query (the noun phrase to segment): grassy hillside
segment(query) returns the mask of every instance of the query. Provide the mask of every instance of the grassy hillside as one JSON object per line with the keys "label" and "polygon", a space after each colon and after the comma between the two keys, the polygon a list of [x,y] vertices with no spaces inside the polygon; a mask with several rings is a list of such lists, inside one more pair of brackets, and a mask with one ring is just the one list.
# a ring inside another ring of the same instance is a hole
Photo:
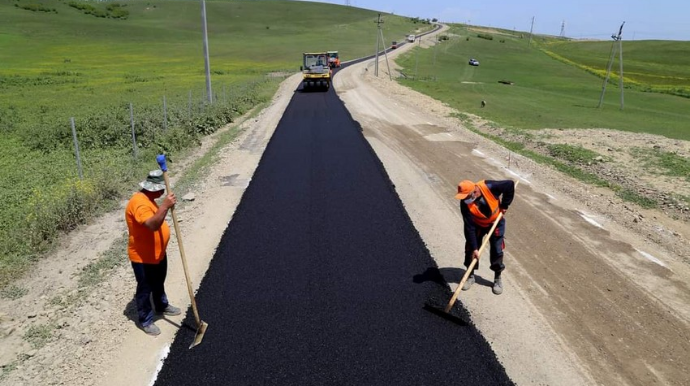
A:
{"label": "grassy hillside", "polygon": [[[690,141],[687,123],[690,118],[690,99],[666,94],[644,92],[634,89],[625,89],[625,109],[620,111],[620,93],[615,83],[608,86],[603,109],[597,109],[602,86],[602,79],[573,64],[567,64],[548,55],[533,44],[530,49],[527,45],[527,38],[513,33],[488,33],[492,40],[477,37],[482,32],[455,26],[450,39],[436,48],[413,51],[400,60],[406,74],[414,76],[417,53],[419,57],[418,81],[408,79],[401,82],[443,101],[460,110],[478,114],[505,126],[523,129],[556,128],[608,128],[636,132],[647,132]],[[690,86],[684,79],[690,71],[681,65],[668,69],[662,65],[668,58],[664,50],[680,52],[688,45],[684,42],[666,42],[658,46],[645,42],[636,49],[630,49],[630,73],[640,73],[639,79],[659,80],[672,75],[677,88]],[[583,63],[605,65],[611,47],[594,43],[568,43],[559,47],[559,52]],[[474,67],[467,64],[470,58],[479,59],[480,67]],[[587,54],[583,48],[604,50],[602,58],[601,52]],[[677,59],[677,63],[686,63],[688,55],[677,54],[686,59]],[[488,106],[482,109],[479,103],[484,99]],[[503,80],[513,82],[513,85],[500,84]],[[640,65],[645,61],[656,65]],[[541,46],[545,39],[538,39]],[[576,50],[571,47],[581,47],[580,51]]]}
{"label": "grassy hillside", "polygon": [[[147,171],[156,168],[154,154],[166,151],[173,163],[179,154],[197,144],[199,139],[269,99],[284,76],[298,71],[304,51],[339,50],[343,61],[371,54],[376,42],[376,12],[350,7],[294,1],[206,1],[212,78],[216,104],[208,105],[204,102],[205,78],[199,1],[191,0],[104,2],[84,2],[68,0],[7,0],[0,2],[0,176],[0,288],[30,266],[63,233],[88,220],[94,214],[108,208],[128,194]],[[388,15],[384,25],[386,37],[392,40],[429,25],[416,24],[409,18]],[[70,116],[75,118],[84,178],[79,180],[72,142]],[[138,158],[134,156],[128,104],[133,103]],[[165,121],[162,98],[166,100]]]}
{"label": "grassy hillside", "polygon": [[[204,86],[204,68],[200,22],[200,6],[198,1],[129,1],[121,3],[128,14],[127,20],[99,18],[69,6],[67,1],[49,0],[16,0],[0,2],[0,74],[3,91],[0,95],[0,104],[21,108],[40,105],[45,109],[64,108],[78,111],[80,106],[124,100],[159,100],[164,92],[183,95],[191,89],[200,93]],[[207,7],[210,54],[214,83],[218,92],[222,85],[274,71],[287,69],[297,71],[304,51],[339,49],[344,60],[372,54],[375,38],[374,12],[351,7],[315,3],[284,1],[207,1]],[[384,33],[391,39],[403,36],[418,27],[406,18],[389,15],[386,20]],[[55,9],[58,13],[32,12],[11,5],[37,3],[48,9]],[[91,2],[100,9],[105,9],[107,2]]]}
{"label": "grassy hillside", "polygon": [[[624,77],[626,82],[663,91],[671,91],[690,97],[690,41],[627,41],[623,40],[623,51]],[[573,41],[557,41],[544,45],[545,49],[556,54],[585,68],[593,70],[601,76],[605,76],[606,68],[611,51],[612,41],[591,42]],[[618,75],[618,53],[612,72]]]}

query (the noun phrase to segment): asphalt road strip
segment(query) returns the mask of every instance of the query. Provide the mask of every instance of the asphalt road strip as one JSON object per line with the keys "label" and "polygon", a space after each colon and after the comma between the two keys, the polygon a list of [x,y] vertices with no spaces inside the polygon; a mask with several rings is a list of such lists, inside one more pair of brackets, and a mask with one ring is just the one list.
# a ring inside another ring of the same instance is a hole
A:
{"label": "asphalt road strip", "polygon": [[189,351],[188,346],[194,336],[194,320],[189,311],[155,384],[160,385],[199,384],[209,385],[250,384],[313,385],[334,384],[446,384],[453,382],[500,385],[512,383],[485,339],[474,326],[461,303],[456,304],[456,313],[464,315],[469,325],[460,327],[422,309],[426,300],[449,294],[449,288],[410,219],[380,161],[333,90],[326,92],[296,92],[268,145],[234,215],[223,236],[196,296],[202,318],[210,325],[201,344]]}

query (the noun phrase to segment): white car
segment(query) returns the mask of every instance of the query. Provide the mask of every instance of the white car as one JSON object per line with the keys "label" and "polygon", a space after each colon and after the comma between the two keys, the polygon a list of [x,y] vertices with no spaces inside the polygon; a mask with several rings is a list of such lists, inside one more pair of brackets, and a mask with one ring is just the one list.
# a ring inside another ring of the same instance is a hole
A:
{"label": "white car", "polygon": [[477,61],[477,60],[473,58],[469,60],[469,65],[474,66],[479,66],[479,61]]}

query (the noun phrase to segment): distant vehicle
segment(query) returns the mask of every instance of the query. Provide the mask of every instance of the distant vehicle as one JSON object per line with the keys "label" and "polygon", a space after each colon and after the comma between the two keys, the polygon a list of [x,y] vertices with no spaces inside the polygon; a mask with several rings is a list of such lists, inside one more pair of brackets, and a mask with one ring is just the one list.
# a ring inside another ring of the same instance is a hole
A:
{"label": "distant vehicle", "polygon": [[391,45],[391,49],[395,49],[399,46],[398,45],[397,41],[393,41]]}
{"label": "distant vehicle", "polygon": [[416,37],[416,36],[412,34],[407,36],[407,41],[413,43],[415,41]]}
{"label": "distant vehicle", "polygon": [[342,65],[341,64],[339,57],[338,51],[327,51],[328,57],[329,55],[328,61],[330,69],[331,68],[338,68]]}
{"label": "distant vehicle", "polygon": [[479,66],[479,61],[475,60],[477,59],[471,58],[473,59],[470,59],[468,64],[472,66]]}

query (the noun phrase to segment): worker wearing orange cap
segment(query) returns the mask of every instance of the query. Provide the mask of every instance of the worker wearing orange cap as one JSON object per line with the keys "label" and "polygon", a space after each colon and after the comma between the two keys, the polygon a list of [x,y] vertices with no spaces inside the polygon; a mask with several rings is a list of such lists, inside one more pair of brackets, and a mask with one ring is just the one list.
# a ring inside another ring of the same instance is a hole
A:
{"label": "worker wearing orange cap", "polygon": [[[460,207],[464,222],[465,248],[465,257],[464,266],[469,267],[473,259],[479,259],[479,246],[483,238],[490,230],[499,213],[505,213],[514,198],[515,185],[513,180],[483,180],[476,183],[468,180],[459,182],[456,199],[460,200]],[[505,224],[505,219],[501,218],[489,240],[490,248],[490,268],[494,273],[493,294],[500,295],[503,291],[503,285],[501,279],[501,274],[504,269],[503,259]],[[478,267],[478,261],[462,289],[467,291],[475,282],[475,271]]]}

